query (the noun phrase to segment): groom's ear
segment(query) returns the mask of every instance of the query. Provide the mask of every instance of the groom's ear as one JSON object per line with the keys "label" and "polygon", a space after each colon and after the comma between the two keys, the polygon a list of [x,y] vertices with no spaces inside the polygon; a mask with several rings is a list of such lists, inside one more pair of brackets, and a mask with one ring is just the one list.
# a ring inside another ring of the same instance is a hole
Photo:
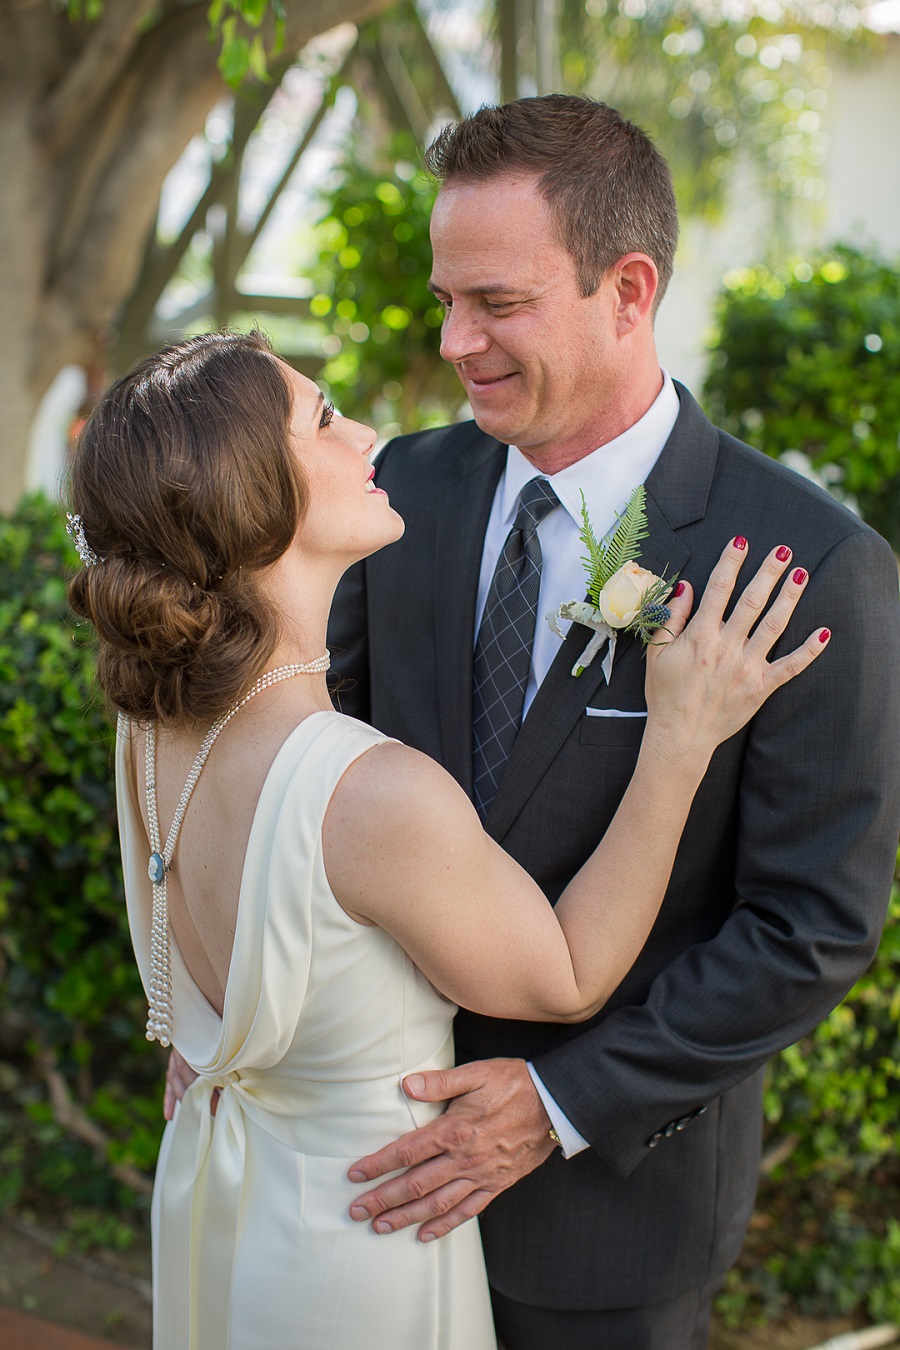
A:
{"label": "groom's ear", "polygon": [[618,336],[623,337],[644,323],[652,323],[655,298],[658,286],[658,272],[653,260],[643,253],[629,253],[614,263],[612,271],[617,297],[617,318]]}

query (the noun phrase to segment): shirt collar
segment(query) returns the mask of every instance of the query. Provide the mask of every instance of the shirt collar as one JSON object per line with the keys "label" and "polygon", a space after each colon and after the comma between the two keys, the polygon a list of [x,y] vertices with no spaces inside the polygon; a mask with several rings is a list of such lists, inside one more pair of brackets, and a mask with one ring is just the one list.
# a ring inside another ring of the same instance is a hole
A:
{"label": "shirt collar", "polygon": [[663,386],[655,401],[641,418],[617,437],[554,475],[544,475],[513,445],[508,446],[507,461],[501,488],[501,521],[508,529],[514,520],[519,496],[524,486],[535,477],[547,476],[566,511],[580,528],[582,523],[582,491],[592,518],[599,519],[624,509],[635,487],[645,481],[670,436],[679,412],[679,400],[670,375],[663,369]]}

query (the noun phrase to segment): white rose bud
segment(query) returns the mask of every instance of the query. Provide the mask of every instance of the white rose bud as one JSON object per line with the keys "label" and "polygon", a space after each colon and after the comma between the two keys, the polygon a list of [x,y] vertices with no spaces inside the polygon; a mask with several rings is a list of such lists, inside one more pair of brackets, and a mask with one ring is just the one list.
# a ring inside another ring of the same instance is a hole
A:
{"label": "white rose bud", "polygon": [[649,571],[639,566],[633,561],[628,561],[608,580],[598,598],[598,607],[606,623],[612,628],[623,629],[628,627],[639,613],[645,594],[662,579]]}

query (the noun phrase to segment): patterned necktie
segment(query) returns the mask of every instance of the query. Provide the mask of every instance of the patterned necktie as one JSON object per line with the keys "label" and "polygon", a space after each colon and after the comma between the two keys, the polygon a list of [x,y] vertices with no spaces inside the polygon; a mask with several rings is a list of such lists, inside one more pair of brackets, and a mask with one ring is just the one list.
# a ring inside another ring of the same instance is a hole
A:
{"label": "patterned necktie", "polygon": [[490,808],[521,723],[535,631],[542,558],[537,529],[539,522],[560,503],[548,480],[535,477],[521,491],[516,519],[500,554],[490,586],[475,648],[473,677],[474,785],[475,805],[483,821]]}

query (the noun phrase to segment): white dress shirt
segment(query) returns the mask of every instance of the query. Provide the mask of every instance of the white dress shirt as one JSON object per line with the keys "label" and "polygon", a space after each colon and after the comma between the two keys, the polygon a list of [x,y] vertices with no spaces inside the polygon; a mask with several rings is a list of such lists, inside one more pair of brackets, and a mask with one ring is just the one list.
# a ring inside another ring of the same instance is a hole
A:
{"label": "white dress shirt", "polygon": [[[534,477],[545,476],[551,483],[562,505],[542,519],[537,530],[543,557],[532,663],[524,701],[526,715],[537,691],[559,649],[560,639],[552,633],[543,616],[566,600],[584,600],[587,580],[581,561],[584,549],[580,537],[582,491],[596,536],[601,539],[615,526],[616,514],[623,512],[635,487],[646,480],[670,435],[679,412],[679,400],[670,376],[663,370],[663,388],[644,416],[619,436],[555,475],[542,475],[515,446],[508,446],[506,467],[497,486],[485,537],[476,607],[476,635],[480,624],[496,563],[514,521],[521,489]],[[528,1069],[562,1145],[564,1156],[569,1158],[589,1145],[564,1115],[529,1062]]]}

